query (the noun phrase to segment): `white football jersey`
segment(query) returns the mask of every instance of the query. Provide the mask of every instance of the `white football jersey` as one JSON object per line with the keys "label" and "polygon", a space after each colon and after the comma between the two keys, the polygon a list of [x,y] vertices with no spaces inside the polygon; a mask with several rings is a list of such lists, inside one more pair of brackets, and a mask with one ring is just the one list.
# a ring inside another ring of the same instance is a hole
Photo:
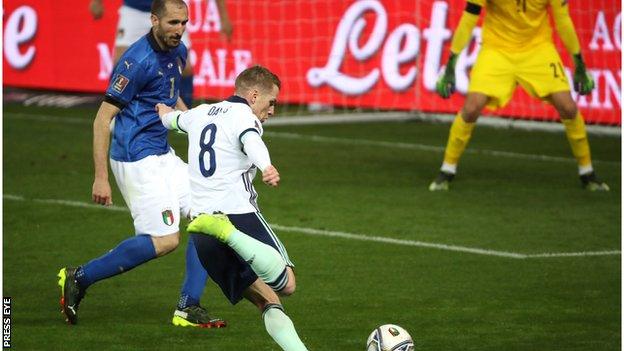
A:
{"label": "white football jersey", "polygon": [[263,130],[260,122],[243,99],[235,96],[227,100],[214,104],[203,104],[185,112],[170,112],[163,117],[163,124],[169,129],[177,129],[188,134],[188,159],[191,199],[191,215],[220,211],[227,214],[237,214],[259,212],[256,200],[258,195],[252,183],[257,169],[243,150],[241,138],[245,133],[257,133],[262,136]]}

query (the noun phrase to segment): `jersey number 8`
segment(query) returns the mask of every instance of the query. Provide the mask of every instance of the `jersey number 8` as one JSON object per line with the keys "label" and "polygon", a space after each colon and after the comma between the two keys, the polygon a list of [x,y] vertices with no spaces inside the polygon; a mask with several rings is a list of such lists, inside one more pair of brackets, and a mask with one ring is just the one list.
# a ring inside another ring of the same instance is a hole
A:
{"label": "jersey number 8", "polygon": [[[216,170],[215,150],[212,147],[215,141],[215,139],[217,128],[215,124],[209,124],[202,130],[199,142],[200,149],[199,156],[199,168],[201,172],[204,177],[209,177],[213,175]],[[209,167],[210,168],[206,169],[205,160],[206,152],[209,156]],[[206,142],[206,135],[210,132],[208,140]]]}

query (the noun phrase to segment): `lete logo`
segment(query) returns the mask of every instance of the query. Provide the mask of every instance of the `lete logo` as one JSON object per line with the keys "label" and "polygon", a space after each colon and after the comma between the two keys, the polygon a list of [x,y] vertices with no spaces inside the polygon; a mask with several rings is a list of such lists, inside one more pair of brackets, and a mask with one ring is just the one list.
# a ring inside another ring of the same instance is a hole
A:
{"label": "lete logo", "polygon": [[[345,13],[338,25],[328,59],[324,67],[311,68],[307,73],[307,81],[313,87],[319,87],[325,84],[347,95],[361,95],[372,89],[381,76],[393,91],[404,91],[411,87],[417,77],[416,58],[420,52],[421,38],[421,30],[412,24],[406,23],[400,25],[385,37],[388,30],[388,15],[383,5],[378,0],[363,0],[354,2]],[[430,26],[422,31],[422,37],[428,43],[424,63],[424,87],[430,91],[434,90],[436,81],[441,69],[440,60],[444,44],[451,36],[451,32],[446,26],[449,5],[444,1],[435,1],[432,6]],[[375,67],[362,77],[355,77],[339,72],[348,50],[357,61],[365,61],[378,52],[382,45],[381,69]],[[464,50],[460,56],[456,67],[457,89],[461,92],[467,91],[468,79],[466,71],[475,61],[480,46],[476,44],[471,51]],[[360,48],[358,43],[367,22],[363,17],[367,11],[372,11],[376,18],[375,24],[368,38]],[[410,62],[414,63],[405,73],[401,73],[400,66]],[[480,28],[475,28],[472,34],[475,39],[480,37]]]}

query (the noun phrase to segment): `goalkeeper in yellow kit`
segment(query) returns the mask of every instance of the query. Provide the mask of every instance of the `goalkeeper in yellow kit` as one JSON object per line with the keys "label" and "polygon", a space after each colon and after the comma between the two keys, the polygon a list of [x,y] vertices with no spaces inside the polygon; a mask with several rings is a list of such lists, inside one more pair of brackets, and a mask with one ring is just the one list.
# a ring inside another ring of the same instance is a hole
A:
{"label": "goalkeeper in yellow kit", "polygon": [[457,164],[470,138],[476,122],[484,107],[497,108],[505,106],[511,98],[517,84],[521,85],[527,93],[552,104],[560,115],[574,156],[577,161],[581,184],[587,189],[593,191],[609,191],[608,185],[597,179],[591,163],[590,150],[583,118],[571,96],[568,82],[559,56],[552,41],[552,30],[548,16],[548,6],[551,10],[557,31],[568,52],[572,55],[575,63],[574,88],[581,95],[589,94],[594,87],[594,81],[587,72],[581,54],[579,41],[569,14],[567,0],[469,0],[452,39],[451,51],[445,71],[438,81],[436,87],[437,94],[447,99],[455,90],[455,65],[458,55],[468,43],[483,8],[487,8],[482,31],[482,46],[470,77],[470,84],[463,108],[457,115],[451,127],[442,167],[438,176],[429,187],[430,191],[447,190],[456,173]]}

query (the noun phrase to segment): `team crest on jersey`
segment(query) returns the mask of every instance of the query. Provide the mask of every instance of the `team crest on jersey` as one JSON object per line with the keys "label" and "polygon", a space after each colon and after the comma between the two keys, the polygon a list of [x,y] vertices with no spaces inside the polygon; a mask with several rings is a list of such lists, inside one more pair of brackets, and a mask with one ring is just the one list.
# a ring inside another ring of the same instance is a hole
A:
{"label": "team crest on jersey", "polygon": [[166,225],[171,226],[174,222],[174,217],[172,211],[169,209],[167,209],[161,212],[163,221]]}
{"label": "team crest on jersey", "polygon": [[129,82],[128,78],[120,74],[118,74],[115,79],[112,86],[113,90],[121,94],[126,87]]}

